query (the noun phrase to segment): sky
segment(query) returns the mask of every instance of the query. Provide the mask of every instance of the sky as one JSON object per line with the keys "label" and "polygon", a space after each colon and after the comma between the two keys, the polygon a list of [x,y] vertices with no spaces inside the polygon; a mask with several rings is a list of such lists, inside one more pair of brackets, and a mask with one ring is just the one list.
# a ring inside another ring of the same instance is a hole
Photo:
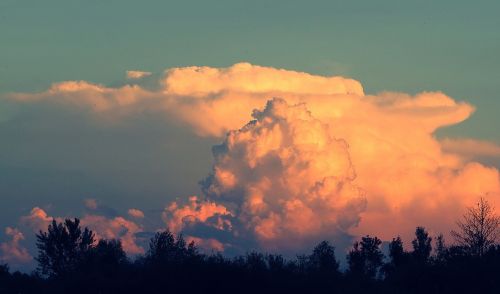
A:
{"label": "sky", "polygon": [[32,265],[34,233],[53,218],[79,217],[102,238],[121,238],[129,254],[140,254],[149,235],[165,227],[184,233],[208,250],[221,250],[231,254],[253,249],[299,252],[320,239],[329,239],[342,250],[357,236],[367,233],[380,235],[386,241],[397,233],[408,239],[416,225],[426,225],[433,233],[448,232],[463,209],[485,194],[494,204],[500,199],[500,151],[498,82],[500,77],[499,1],[340,1],[223,1],[1,0],[0,13],[0,258],[20,268]]}

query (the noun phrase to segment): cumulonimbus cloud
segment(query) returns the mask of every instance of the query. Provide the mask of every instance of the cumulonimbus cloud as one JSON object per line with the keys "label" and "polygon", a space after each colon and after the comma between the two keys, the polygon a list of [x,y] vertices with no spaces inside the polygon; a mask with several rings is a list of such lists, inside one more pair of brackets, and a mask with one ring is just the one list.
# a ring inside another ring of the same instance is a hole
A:
{"label": "cumulonimbus cloud", "polygon": [[[307,238],[309,233],[319,233],[332,226],[353,234],[377,234],[385,240],[397,234],[411,233],[415,225],[424,225],[435,231],[448,232],[465,207],[472,204],[480,196],[487,197],[495,206],[500,207],[500,182],[498,169],[474,161],[469,149],[480,146],[467,141],[458,148],[454,141],[436,139],[436,129],[457,124],[467,119],[475,110],[469,103],[457,101],[441,92],[423,92],[416,95],[391,92],[367,95],[358,81],[339,77],[324,77],[298,72],[240,63],[227,68],[195,67],[175,68],[166,71],[156,90],[147,90],[136,84],[113,88],[81,81],[71,81],[54,84],[49,90],[39,93],[10,94],[9,100],[19,103],[53,103],[81,109],[102,119],[119,118],[146,112],[164,113],[165,117],[189,125],[197,135],[224,138],[223,144],[216,149],[214,171],[205,183],[205,195],[200,196],[195,207],[178,201],[166,211],[164,218],[168,224],[177,228],[178,224],[213,221],[218,218],[231,221],[232,228],[246,228],[263,244],[273,244],[292,236]],[[344,195],[339,186],[363,188],[366,209],[356,200],[350,209],[345,199],[356,199],[356,193],[326,205],[310,202],[326,190],[325,195]],[[203,205],[223,206],[228,212],[201,218]],[[300,151],[303,146],[295,144],[298,138],[308,138],[312,147],[306,152]],[[498,147],[492,143],[481,144],[483,153],[496,154]],[[252,113],[254,109],[262,109],[272,97],[280,97],[284,100],[274,100],[267,109]],[[193,209],[192,215],[175,214]],[[324,146],[324,142],[330,142],[333,151]],[[351,168],[357,177],[347,175]],[[341,164],[348,158],[351,166]],[[286,150],[295,156],[285,157]],[[296,127],[296,133],[287,132]]]}
{"label": "cumulonimbus cloud", "polygon": [[366,201],[364,194],[355,182],[355,171],[350,158],[347,144],[344,140],[336,138],[331,134],[328,126],[313,117],[304,104],[290,105],[283,99],[274,99],[269,101],[264,109],[253,113],[254,120],[238,130],[230,131],[222,144],[214,148],[215,165],[212,174],[204,181],[204,193],[211,199],[222,202],[237,212],[236,220],[240,225],[240,230],[253,234],[262,245],[268,247],[287,247],[282,244],[293,244],[296,248],[301,246],[303,241],[314,240],[323,237],[330,237],[346,233],[359,222],[359,215],[365,209]]}

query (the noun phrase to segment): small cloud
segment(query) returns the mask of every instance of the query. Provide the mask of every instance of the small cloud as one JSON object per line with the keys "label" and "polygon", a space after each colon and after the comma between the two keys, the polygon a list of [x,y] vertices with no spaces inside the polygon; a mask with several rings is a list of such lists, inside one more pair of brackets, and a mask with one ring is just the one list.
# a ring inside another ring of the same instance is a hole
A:
{"label": "small cloud", "polygon": [[91,199],[89,198],[84,200],[85,206],[89,209],[93,210],[97,209],[98,205],[96,200],[95,199]]}
{"label": "small cloud", "polygon": [[145,77],[149,76],[153,73],[149,72],[143,71],[129,70],[131,71],[126,71],[126,75],[127,79],[141,79]]}
{"label": "small cloud", "polygon": [[132,208],[133,209],[129,209],[128,212],[129,215],[135,218],[144,218],[144,214],[141,210]]}
{"label": "small cloud", "polygon": [[[25,216],[21,217],[21,222],[26,225],[33,229],[36,232],[40,230],[45,230],[53,219],[53,217],[49,216],[43,209],[38,207],[34,207],[31,211],[30,214]],[[62,220],[60,218],[56,218],[57,222],[58,221]]]}

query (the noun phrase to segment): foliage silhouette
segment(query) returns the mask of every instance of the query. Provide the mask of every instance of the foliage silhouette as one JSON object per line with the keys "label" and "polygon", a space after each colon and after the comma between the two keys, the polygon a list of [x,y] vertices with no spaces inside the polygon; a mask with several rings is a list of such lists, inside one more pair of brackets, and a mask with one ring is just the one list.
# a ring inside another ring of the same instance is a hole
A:
{"label": "foliage silhouette", "polygon": [[[481,250],[471,248],[475,243],[446,246],[443,235],[435,237],[435,251],[432,253],[432,239],[423,227],[416,228],[411,252],[407,252],[402,239],[396,236],[388,245],[388,257],[385,263],[381,248],[382,241],[376,237],[366,236],[353,244],[353,248],[347,255],[347,269],[343,272],[335,255],[335,248],[327,241],[320,242],[310,253],[288,259],[279,254],[267,254],[253,251],[243,255],[230,258],[218,253],[202,254],[193,242],[187,244],[182,235],[175,236],[168,230],[158,233],[150,240],[149,249],[144,255],[128,258],[119,240],[99,240],[96,244],[92,231],[81,227],[78,219],[61,222],[53,221],[45,232],[37,233],[37,241],[39,270],[30,274],[11,272],[8,265],[0,263],[0,293],[182,293],[368,293],[500,293],[500,245],[491,242]],[[486,215],[494,216],[492,212]]]}
{"label": "foliage silhouette", "polygon": [[376,237],[371,237],[368,235],[364,237],[363,236],[360,242],[355,242],[352,249],[349,253],[347,257],[349,266],[349,273],[359,278],[373,279],[377,276],[379,268],[383,265],[383,254],[380,249],[381,240]]}
{"label": "foliage silhouette", "polygon": [[38,256],[36,259],[39,265],[39,270],[43,275],[47,275],[51,277],[56,277],[68,274],[72,274],[80,265],[92,248],[95,241],[93,232],[86,228],[82,231],[80,227],[80,220],[75,218],[74,220],[67,219],[61,223],[57,223],[55,219],[48,227],[48,231],[44,232],[40,231],[36,236],[37,240]]}
{"label": "foliage silhouette", "polygon": [[414,258],[418,261],[423,263],[427,262],[430,256],[432,249],[432,238],[429,236],[427,231],[422,227],[417,227],[415,233],[416,238],[412,242],[413,250],[412,254]]}
{"label": "foliage silhouette", "polygon": [[467,208],[467,210],[463,217],[463,220],[458,221],[457,224],[460,230],[450,232],[458,244],[469,250],[471,254],[479,257],[483,256],[488,249],[495,243],[499,235],[499,230],[500,218],[494,214],[494,209],[485,198],[480,198],[476,206]]}

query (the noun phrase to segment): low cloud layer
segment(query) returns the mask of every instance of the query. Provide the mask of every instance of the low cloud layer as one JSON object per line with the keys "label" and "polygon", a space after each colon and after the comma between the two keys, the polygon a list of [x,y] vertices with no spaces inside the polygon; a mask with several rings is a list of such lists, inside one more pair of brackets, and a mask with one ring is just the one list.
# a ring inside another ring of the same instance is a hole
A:
{"label": "low cloud layer", "polygon": [[[137,254],[144,253],[144,249],[138,244],[136,234],[143,231],[142,225],[121,216],[113,217],[107,217],[102,215],[92,214],[84,214],[81,216],[65,216],[61,217],[49,216],[46,211],[38,207],[34,207],[28,215],[21,217],[20,224],[27,226],[32,229],[32,234],[41,231],[46,231],[48,226],[54,218],[57,222],[61,222],[66,218],[79,217],[83,226],[88,226],[95,234],[97,239],[120,239],[124,250],[130,254]],[[97,209],[96,205],[93,209]]]}
{"label": "low cloud layer", "polygon": [[[198,136],[216,138],[223,143],[215,147],[213,170],[203,182],[203,192],[195,197],[180,199],[167,205],[162,215],[165,225],[176,231],[189,231],[189,237],[219,249],[230,247],[230,240],[252,237],[258,245],[266,248],[288,244],[301,246],[310,240],[324,237],[333,239],[351,235],[374,234],[387,240],[399,233],[408,238],[416,225],[424,225],[434,232],[448,232],[466,207],[482,196],[487,197],[496,207],[500,207],[500,183],[498,167],[490,165],[498,161],[500,147],[491,142],[460,138],[436,139],[436,129],[458,124],[474,114],[474,106],[458,101],[440,92],[424,92],[414,95],[391,92],[367,95],[358,81],[340,77],[323,77],[305,73],[241,63],[227,68],[195,67],[167,69],[155,88],[142,86],[140,80],[130,79],[130,84],[114,88],[82,81],[69,81],[54,84],[49,90],[38,93],[14,93],[5,99],[18,107],[31,105],[69,109],[87,114],[86,118],[108,127],[123,121],[132,121],[139,116],[154,114],[163,118],[163,123],[181,128],[187,127]],[[141,229],[121,220],[109,217],[105,221],[107,227],[123,227],[132,232]],[[119,236],[132,242],[134,238],[101,228],[103,236]],[[133,212],[131,216],[141,219],[139,213]]]}
{"label": "low cloud layer", "polygon": [[32,257],[26,248],[22,246],[21,241],[25,239],[24,234],[16,228],[7,227],[5,230],[5,234],[11,238],[10,240],[2,243],[0,243],[0,260],[12,263],[16,265],[21,263],[26,263],[32,261]]}

